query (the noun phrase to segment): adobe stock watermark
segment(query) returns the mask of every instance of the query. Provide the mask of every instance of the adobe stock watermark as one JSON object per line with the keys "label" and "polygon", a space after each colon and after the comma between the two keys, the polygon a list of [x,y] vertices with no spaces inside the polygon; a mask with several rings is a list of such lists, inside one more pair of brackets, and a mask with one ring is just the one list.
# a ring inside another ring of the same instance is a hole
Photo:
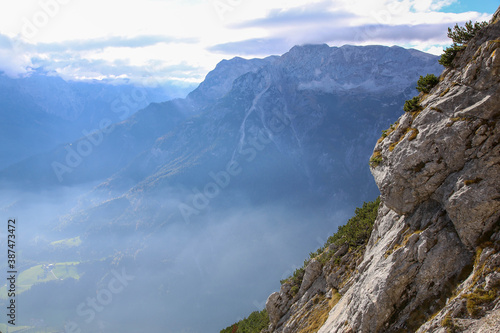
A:
{"label": "adobe stock watermark", "polygon": [[298,266],[294,264],[295,265],[290,266],[290,269],[284,271],[281,277],[280,281],[284,281],[291,277],[292,277],[293,273],[298,269],[302,268],[304,266]]}
{"label": "adobe stock watermark", "polygon": [[[96,297],[87,297],[85,301],[81,302],[75,309],[76,313],[84,323],[89,324],[94,321],[98,313],[101,313],[105,308],[110,306],[113,301],[115,295],[120,294],[129,284],[129,282],[134,280],[135,276],[128,275],[123,267],[120,273],[114,270],[111,271],[112,278],[108,282],[107,286],[97,291]],[[65,324],[64,333],[81,333],[82,331],[81,325],[83,325],[83,322],[78,323],[74,321],[70,321]]]}
{"label": "adobe stock watermark", "polygon": [[[51,166],[53,171],[60,183],[64,182],[64,176],[71,173],[82,164],[85,158],[91,155],[96,147],[100,146],[106,137],[114,131],[115,127],[113,121],[109,118],[103,118],[99,123],[97,128],[90,130],[82,130],[82,137],[74,144],[69,144],[63,147],[66,153],[63,161],[52,161]],[[110,109],[113,113],[117,114],[120,121],[124,120],[131,116],[142,104],[148,100],[148,93],[145,87],[154,87],[160,83],[152,76],[146,78],[142,81],[140,86],[134,87],[129,94],[122,94],[111,102]]]}
{"label": "adobe stock watermark", "polygon": [[232,12],[233,11],[239,6],[243,3],[243,0],[211,0],[212,5],[220,20],[224,21],[228,12]]}
{"label": "adobe stock watermark", "polygon": [[60,12],[62,6],[69,4],[73,0],[39,0],[38,3],[40,8],[33,14],[31,18],[23,17],[23,24],[21,30],[21,34],[25,39],[30,40],[36,37],[40,30],[44,28],[49,24],[50,20],[57,16]]}
{"label": "adobe stock watermark", "polygon": [[259,302],[260,301],[255,300],[253,301],[253,305],[255,306],[257,310],[261,311],[261,310],[265,309],[265,306],[267,302],[267,298],[265,299],[264,300]]}
{"label": "adobe stock watermark", "polygon": [[[266,308],[267,298],[262,301],[260,301],[254,300],[252,304],[254,305],[257,310],[257,311],[261,311],[265,309]],[[245,319],[245,318],[239,316],[235,318],[235,323],[239,323],[241,321]]]}
{"label": "adobe stock watermark", "polygon": [[111,120],[107,118],[104,119],[99,122],[99,128],[91,131],[83,130],[82,133],[84,137],[76,142],[76,144],[69,144],[64,147],[66,154],[64,163],[57,161],[52,161],[51,166],[59,182],[62,183],[64,180],[63,176],[67,173],[72,173],[74,169],[80,166],[86,156],[87,157],[91,155],[95,147],[98,147],[104,140],[104,136],[109,134],[114,130],[114,126]]}
{"label": "adobe stock watermark", "polygon": [[258,154],[266,148],[266,146],[273,142],[271,136],[277,135],[284,131],[291,123],[291,119],[284,116],[283,114],[275,112],[270,120],[266,130],[260,129],[258,133],[248,138],[246,144],[239,147],[236,153],[223,170],[209,172],[208,174],[210,181],[200,188],[196,187],[192,189],[192,194],[190,197],[190,203],[179,203],[178,208],[185,223],[189,224],[193,215],[198,215],[209,207],[211,201],[220,195],[221,192],[230,185],[232,179],[243,172],[243,167],[242,162],[250,163],[254,161]]}
{"label": "adobe stock watermark", "polygon": [[373,39],[379,35],[379,31],[383,26],[392,24],[394,20],[394,17],[400,15],[403,10],[404,2],[399,2],[395,1],[395,2],[390,3],[383,9],[376,11],[372,11],[370,14],[375,20],[378,24],[369,25],[361,28],[357,29],[354,39],[358,42],[363,42],[367,40]]}

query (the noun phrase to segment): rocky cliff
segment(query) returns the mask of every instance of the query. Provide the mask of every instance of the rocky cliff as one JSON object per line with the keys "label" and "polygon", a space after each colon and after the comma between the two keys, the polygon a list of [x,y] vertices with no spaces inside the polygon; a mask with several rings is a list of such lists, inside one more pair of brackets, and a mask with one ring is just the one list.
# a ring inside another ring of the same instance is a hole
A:
{"label": "rocky cliff", "polygon": [[[314,259],[310,260],[302,273],[299,290],[292,290],[293,282],[284,281],[280,291],[271,295],[266,304],[271,324],[267,332],[498,332],[500,321],[500,124],[500,8],[487,26],[482,29],[455,58],[452,65],[443,72],[437,85],[428,93],[419,95],[420,109],[406,113],[377,141],[370,168],[381,193],[381,201],[370,238],[363,246],[328,247]],[[328,261],[324,262],[325,253],[330,253]]]}

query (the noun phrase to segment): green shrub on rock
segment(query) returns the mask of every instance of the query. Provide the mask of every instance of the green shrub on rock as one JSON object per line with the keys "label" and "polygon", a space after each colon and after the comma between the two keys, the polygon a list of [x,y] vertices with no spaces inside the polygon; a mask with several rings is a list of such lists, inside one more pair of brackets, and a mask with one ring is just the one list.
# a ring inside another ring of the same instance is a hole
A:
{"label": "green shrub on rock", "polygon": [[269,325],[269,317],[266,310],[252,312],[249,317],[238,322],[220,331],[220,333],[258,333]]}
{"label": "green shrub on rock", "polygon": [[459,51],[465,49],[466,45],[477,33],[477,32],[489,24],[486,22],[475,22],[473,25],[472,21],[466,22],[464,27],[460,27],[457,23],[454,28],[448,28],[448,33],[447,35],[453,42],[452,46],[445,49],[439,61],[440,64],[446,67],[451,67],[454,59]]}
{"label": "green shrub on rock", "polygon": [[413,112],[417,111],[421,109],[421,106],[419,102],[419,98],[420,97],[416,96],[411,99],[406,101],[405,102],[404,107],[404,111],[407,112]]}
{"label": "green shrub on rock", "polygon": [[420,92],[427,93],[431,92],[429,91],[438,84],[439,80],[434,74],[427,74],[425,77],[421,76],[420,77],[417,83],[417,87],[415,88]]}
{"label": "green shrub on rock", "polygon": [[440,64],[446,67],[451,67],[454,59],[459,51],[464,49],[466,47],[464,46],[460,46],[454,43],[451,47],[446,48],[438,61]]}
{"label": "green shrub on rock", "polygon": [[448,32],[447,36],[456,44],[461,45],[467,44],[477,33],[481,29],[488,25],[488,23],[484,21],[482,22],[475,22],[473,25],[472,21],[466,22],[464,27],[460,27],[457,23],[454,28],[448,28]]}

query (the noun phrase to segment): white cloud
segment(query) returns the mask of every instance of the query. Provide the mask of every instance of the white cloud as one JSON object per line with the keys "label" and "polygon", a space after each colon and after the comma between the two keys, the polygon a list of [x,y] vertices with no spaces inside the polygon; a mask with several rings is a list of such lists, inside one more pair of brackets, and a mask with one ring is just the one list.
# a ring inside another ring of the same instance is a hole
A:
{"label": "white cloud", "polygon": [[0,71],[6,74],[11,77],[17,77],[25,75],[29,72],[33,65],[29,56],[25,54],[18,54],[13,56],[13,54],[10,50],[0,49]]}
{"label": "white cloud", "polygon": [[447,46],[444,45],[440,45],[442,46],[432,46],[424,49],[425,52],[436,55],[439,55],[443,53],[443,49]]}

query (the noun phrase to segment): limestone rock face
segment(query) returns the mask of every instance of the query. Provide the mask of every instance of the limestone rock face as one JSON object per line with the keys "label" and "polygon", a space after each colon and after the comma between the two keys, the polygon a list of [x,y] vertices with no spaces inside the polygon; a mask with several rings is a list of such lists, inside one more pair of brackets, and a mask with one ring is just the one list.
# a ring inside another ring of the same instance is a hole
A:
{"label": "limestone rock face", "polygon": [[[423,111],[418,114],[407,113],[400,118],[397,129],[374,148],[383,155],[383,162],[371,170],[380,189],[384,203],[399,214],[407,214],[413,212],[417,206],[428,200],[434,200],[440,203],[447,213],[464,243],[471,248],[475,247],[481,236],[490,229],[500,216],[500,208],[498,180],[500,175],[500,148],[498,144],[500,137],[498,118],[500,114],[500,56],[497,51],[500,46],[500,42],[494,38],[478,44],[478,41],[471,43],[461,58],[456,61],[457,69],[445,71],[442,75],[442,82],[422,101]],[[477,39],[482,41],[484,34],[500,37],[500,26],[496,24],[487,28]],[[471,59],[465,56],[473,53],[471,49],[476,50]]]}
{"label": "limestone rock face", "polygon": [[338,290],[342,287],[346,288],[350,285],[348,281],[354,270],[358,261],[362,256],[364,248],[349,252],[349,246],[342,246],[337,249],[329,249],[334,253],[330,261],[324,264],[316,259],[311,259],[304,269],[300,284],[300,288],[296,289],[294,282],[288,281],[282,284],[280,291],[270,295],[266,303],[266,307],[270,320],[270,327],[264,333],[276,332],[281,333],[310,332],[315,329],[319,329],[323,321],[318,325],[318,318],[326,318],[328,313],[339,298]]}
{"label": "limestone rock face", "polygon": [[[315,293],[331,296],[331,290],[338,290],[341,299],[332,308],[318,333],[361,332],[497,332],[500,324],[500,68],[500,9],[486,28],[482,29],[456,57],[452,67],[444,71],[437,86],[428,94],[420,96],[421,111],[405,113],[377,143],[374,151],[380,162],[371,165],[371,171],[381,192],[381,203],[370,240],[358,258],[346,248],[330,249],[335,256],[322,266],[318,261],[311,262],[306,268],[299,292],[294,297],[284,284],[280,293],[271,295],[268,301],[272,325],[267,332],[300,332],[296,317],[307,315],[307,306]],[[281,309],[277,316],[275,308]]]}
{"label": "limestone rock face", "polygon": [[[478,317],[489,316],[498,323],[498,311],[491,313],[492,308],[500,308],[500,300],[497,257],[500,249],[498,238],[500,211],[500,64],[500,24],[497,22],[480,31],[467,47],[454,61],[454,68],[448,69],[441,75],[440,82],[427,96],[421,96],[422,111],[404,114],[385,138],[379,140],[374,150],[383,160],[371,169],[381,193],[383,209],[381,208],[355,282],[332,310],[328,319],[319,332],[397,332],[446,332],[446,327],[459,331],[470,330],[474,327],[486,329],[487,321],[479,322]],[[483,259],[474,259],[474,253],[487,253]]]}
{"label": "limestone rock face", "polygon": [[269,296],[266,302],[266,309],[268,313],[270,319],[271,325],[275,326],[281,317],[282,313],[279,307],[279,304],[281,300],[280,295],[277,291]]}
{"label": "limestone rock face", "polygon": [[355,283],[348,289],[330,315],[332,322],[327,322],[320,332],[341,332],[347,328],[346,323],[356,332],[371,332],[394,331],[401,329],[408,329],[413,332],[419,327],[415,318],[429,316],[439,309],[440,303],[444,303],[446,295],[443,291],[453,284],[464,268],[471,261],[472,255],[461,242],[450,220],[438,204],[431,201],[422,205],[414,212],[407,216],[401,216],[384,206],[377,220],[376,228],[372,233],[371,242],[368,246]]}
{"label": "limestone rock face", "polygon": [[305,291],[311,287],[311,286],[320,275],[322,272],[322,266],[320,262],[315,259],[313,259],[307,266],[304,274],[303,281],[300,288],[299,293],[305,293]]}

